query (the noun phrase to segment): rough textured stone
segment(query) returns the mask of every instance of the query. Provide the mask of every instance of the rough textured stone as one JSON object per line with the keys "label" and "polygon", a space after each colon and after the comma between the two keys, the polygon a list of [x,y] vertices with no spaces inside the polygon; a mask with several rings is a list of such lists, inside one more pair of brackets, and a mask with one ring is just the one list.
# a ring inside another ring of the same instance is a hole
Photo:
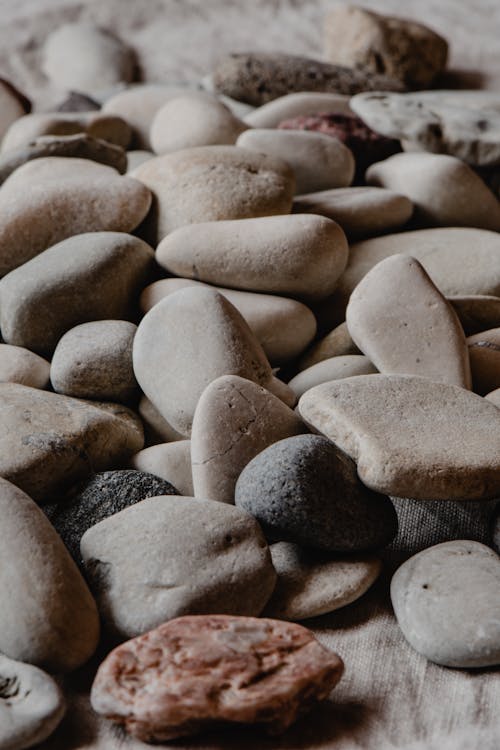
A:
{"label": "rough textured stone", "polygon": [[151,159],[137,167],[130,175],[146,185],[156,197],[157,225],[158,241],[178,227],[197,222],[237,219],[290,213],[295,184],[293,172],[286,162],[235,146],[203,146],[184,150]]}
{"label": "rough textured stone", "polygon": [[300,370],[304,370],[324,360],[335,357],[361,354],[361,352],[352,340],[345,322],[343,322],[310,347],[299,361],[299,366]]}
{"label": "rough textured stone", "polygon": [[460,296],[449,296],[448,301],[453,307],[458,316],[462,326],[466,335],[472,335],[493,328],[500,327],[500,297],[485,295],[464,295]]}
{"label": "rough textured stone", "polygon": [[133,637],[182,614],[228,614],[259,615],[274,589],[276,577],[267,545],[257,522],[247,513],[227,504],[194,498],[161,496],[144,500],[102,521],[88,530],[81,539],[81,550],[91,587],[96,594],[101,615],[110,629],[123,637]]}
{"label": "rough textured stone", "polygon": [[8,657],[33,664],[54,672],[72,671],[86,662],[94,652],[99,639],[99,619],[95,603],[84,581],[60,539],[42,512],[26,494],[9,482],[0,478],[0,510],[2,521],[0,528],[1,551],[0,580],[0,599],[9,606],[3,606],[0,618],[0,651]]}
{"label": "rough textured stone", "polygon": [[60,722],[65,712],[65,703],[64,698],[56,682],[46,673],[34,666],[10,659],[0,654],[0,749],[5,750],[22,750],[38,744],[50,736]]}
{"label": "rough textured stone", "polygon": [[325,24],[325,53],[328,60],[333,63],[366,70],[378,74],[384,74],[402,82],[406,87],[419,89],[428,88],[436,76],[445,69],[448,52],[448,43],[444,38],[423,24],[400,17],[383,15],[358,6],[343,4],[334,8],[327,16]]}
{"label": "rough textured stone", "polygon": [[300,626],[276,622],[272,620],[215,615],[204,617],[184,617],[162,625],[157,629],[119,647],[110,654],[100,667],[92,688],[91,701],[94,710],[122,724],[133,736],[146,741],[162,741],[196,733],[214,721],[262,725],[273,734],[283,731],[315,702],[327,697],[342,675],[343,663],[339,656],[318,644],[311,631]]}
{"label": "rough textured stone", "polygon": [[0,140],[2,139],[13,122],[26,114],[31,108],[31,104],[28,99],[18,91],[9,82],[0,77]]}
{"label": "rough textured stone", "polygon": [[296,545],[286,542],[279,542],[270,546],[272,561],[278,576],[276,586],[264,612],[264,616],[290,620],[301,620],[322,615],[348,605],[363,595],[378,577],[382,568],[381,561],[373,557],[335,557],[303,549]]}
{"label": "rough textured stone", "polygon": [[469,337],[467,340],[474,391],[480,395],[484,395],[500,387],[500,327],[495,329],[487,330]]}
{"label": "rough textured stone", "polygon": [[400,255],[395,255],[382,261],[369,271],[352,292],[346,312],[346,320],[349,332],[354,341],[380,372],[387,374],[405,374],[426,377],[434,380],[471,389],[471,371],[465,335],[455,311],[432,282],[420,263],[413,258]]}
{"label": "rough textured stone", "polygon": [[349,97],[345,95],[305,91],[290,94],[277,98],[255,109],[244,117],[244,121],[250,126],[256,128],[270,128],[277,127],[283,120],[303,116],[307,116],[326,111],[336,114],[351,115],[352,111],[349,106]]}
{"label": "rough textured stone", "polygon": [[258,520],[269,540],[288,541],[327,552],[348,552],[374,549],[388,544],[397,532],[397,515],[389,499],[364,487],[357,477],[355,464],[330,441],[319,435],[302,435],[281,440],[262,451],[244,468],[236,484],[235,499],[236,505],[246,510]]}
{"label": "rough textured stone", "polygon": [[0,383],[0,412],[2,428],[0,435],[0,475],[19,486],[35,499],[43,499],[72,482],[97,470],[119,465],[143,447],[143,435],[136,422],[82,401],[11,383]]}
{"label": "rough textured stone", "polygon": [[368,357],[357,354],[352,355],[336,356],[322,360],[305,369],[300,371],[296,376],[289,381],[288,385],[294,392],[298,398],[311,388],[319,384],[351,376],[373,374],[378,372],[377,368],[371,363]]}
{"label": "rough textured stone", "polygon": [[1,303],[0,322],[4,341],[43,353],[52,352],[61,336],[76,325],[89,321],[127,318],[134,314],[134,303],[152,265],[153,255],[151,248],[140,239],[124,233],[96,232],[73,236],[55,245],[5,276],[0,282],[0,297]]}
{"label": "rough textured stone", "polygon": [[167,271],[185,277],[193,277],[206,282],[255,291],[279,293],[311,299],[320,299],[331,294],[347,263],[348,247],[344,233],[336,223],[324,217],[297,214],[292,216],[274,216],[243,220],[193,224],[171,233],[157,246],[156,259]]}
{"label": "rough textured stone", "polygon": [[147,313],[141,321],[134,341],[133,358],[135,375],[143,391],[167,422],[185,436],[189,436],[196,405],[206,386],[218,377],[225,374],[239,375],[263,386],[291,405],[296,402],[293,393],[285,384],[273,377],[271,368],[259,343],[238,311],[218,292],[204,288],[196,289],[186,288],[166,298]]}
{"label": "rough textured stone", "polygon": [[148,447],[131,457],[130,466],[136,470],[153,474],[171,483],[181,495],[193,496],[194,492],[191,465],[191,442],[187,440],[179,440],[169,443],[162,443]]}
{"label": "rough textured stone", "polygon": [[6,344],[0,344],[0,382],[8,382],[21,384],[35,388],[44,389],[48,386],[50,377],[50,363],[27,349]]}
{"label": "rough textured stone", "polygon": [[500,468],[498,461],[500,446],[500,412],[493,404],[462,388],[412,376],[368,375],[335,381],[317,386],[304,394],[299,403],[299,411],[305,422],[325,435],[355,460],[360,480],[373,490],[394,496],[426,500],[478,500],[495,498],[500,492]]}
{"label": "rough textured stone", "polygon": [[494,666],[500,664],[500,601],[498,594],[500,587],[500,559],[496,553],[484,545],[473,541],[459,540],[444,543],[426,549],[409,559],[396,571],[391,583],[391,597],[396,617],[405,637],[413,648],[431,661],[445,666],[464,668]]}
{"label": "rough textured stone", "polygon": [[361,91],[397,91],[402,89],[400,83],[387,77],[322,62],[314,59],[279,53],[235,53],[220,60],[213,72],[213,82],[216,90],[233,98],[253,105],[258,106],[284,95],[296,92],[322,92],[352,95]]}
{"label": "rough textured stone", "polygon": [[307,429],[299,417],[287,406],[275,396],[249,380],[229,374],[216,379],[204,390],[198,402],[193,421],[191,439],[191,455],[194,492],[195,496],[234,504],[234,493],[236,482],[243,468],[260,452],[278,440],[305,432]]}

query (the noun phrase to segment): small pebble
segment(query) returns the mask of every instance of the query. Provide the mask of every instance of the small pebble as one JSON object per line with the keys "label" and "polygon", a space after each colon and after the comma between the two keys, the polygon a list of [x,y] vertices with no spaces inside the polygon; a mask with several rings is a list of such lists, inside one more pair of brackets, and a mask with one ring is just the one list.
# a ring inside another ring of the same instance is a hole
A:
{"label": "small pebble", "polygon": [[77,91],[69,91],[69,92],[62,102],[55,108],[55,111],[60,112],[86,112],[101,110],[101,104],[90,96]]}
{"label": "small pebble", "polygon": [[483,395],[500,388],[500,328],[494,328],[474,335],[467,338],[467,342],[470,360],[470,364],[472,373],[473,388],[476,393]]}
{"label": "small pebble", "polygon": [[313,344],[305,353],[299,361],[299,369],[302,371],[318,363],[330,358],[352,355],[360,355],[360,351],[353,341],[348,330],[347,325],[344,321],[322,338]]}
{"label": "small pebble", "polygon": [[301,116],[314,115],[318,112],[328,111],[333,113],[346,115],[353,114],[349,106],[349,96],[337,94],[303,91],[303,92],[288,94],[277,98],[255,109],[245,116],[244,120],[250,127],[259,128],[275,128],[284,120]]}
{"label": "small pebble", "polygon": [[167,481],[177,488],[179,494],[193,497],[194,493],[191,464],[191,442],[187,440],[177,440],[173,442],[162,443],[148,447],[132,456],[130,460],[130,466],[137,471],[150,473]]}

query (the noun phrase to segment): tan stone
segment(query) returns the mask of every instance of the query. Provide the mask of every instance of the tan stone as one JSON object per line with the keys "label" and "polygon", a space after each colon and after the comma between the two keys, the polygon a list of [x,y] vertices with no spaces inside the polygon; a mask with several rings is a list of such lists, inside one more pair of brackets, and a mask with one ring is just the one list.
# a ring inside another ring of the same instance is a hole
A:
{"label": "tan stone", "polygon": [[486,394],[484,398],[491,402],[500,409],[500,388],[498,388],[493,391],[487,394]]}
{"label": "tan stone", "polygon": [[311,115],[324,112],[347,115],[353,115],[349,105],[349,97],[344,95],[331,93],[311,92],[304,91],[285,95],[271,101],[255,109],[244,117],[244,121],[253,128],[275,128],[284,120],[299,116]]}
{"label": "tan stone", "polygon": [[467,338],[474,391],[480,395],[484,395],[500,387],[500,328],[496,328],[473,335]]}
{"label": "tan stone", "polygon": [[182,495],[193,496],[194,492],[191,465],[191,442],[187,440],[178,440],[174,442],[162,443],[148,447],[132,456],[130,460],[130,466],[135,469],[153,474],[164,479],[172,484]]}
{"label": "tan stone", "polygon": [[485,295],[465,295],[461,296],[449,296],[448,301],[453,307],[459,318],[462,326],[466,335],[472,335],[493,328],[500,327],[500,297]]}
{"label": "tan stone", "polygon": [[299,360],[299,366],[300,370],[304,370],[324,360],[334,357],[361,354],[360,351],[353,341],[348,331],[347,324],[343,322],[327,334],[312,345]]}
{"label": "tan stone", "polygon": [[366,356],[354,355],[335,356],[323,360],[301,371],[287,383],[299,399],[306,391],[315,386],[330,381],[358,375],[365,375],[379,372]]}
{"label": "tan stone", "polygon": [[16,383],[36,388],[44,389],[48,386],[50,377],[50,363],[46,360],[27,349],[20,347],[7,344],[0,344],[0,382],[7,382]]}

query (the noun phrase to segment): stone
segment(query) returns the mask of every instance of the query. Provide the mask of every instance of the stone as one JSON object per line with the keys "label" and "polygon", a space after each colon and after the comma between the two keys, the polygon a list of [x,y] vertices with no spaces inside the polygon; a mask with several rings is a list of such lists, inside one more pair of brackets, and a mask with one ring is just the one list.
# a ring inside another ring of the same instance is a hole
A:
{"label": "stone", "polygon": [[420,500],[487,500],[497,497],[500,491],[500,468],[498,462],[500,446],[500,412],[493,404],[465,389],[419,377],[395,375],[368,375],[334,381],[320,385],[306,392],[299,401],[299,411],[306,424],[325,435],[356,462],[359,478],[369,488],[392,496]]}
{"label": "stone", "polygon": [[247,129],[239,136],[236,142],[238,146],[282,159],[288,162],[294,171],[296,180],[296,192],[302,193],[349,186],[354,178],[355,164],[352,152],[339,141],[322,134],[303,131],[283,131],[276,129]]}
{"label": "stone", "polygon": [[244,121],[253,128],[275,128],[284,120],[297,117],[313,115],[319,112],[328,112],[347,115],[352,114],[349,104],[349,95],[305,91],[281,96],[255,109],[244,117]]}
{"label": "stone", "polygon": [[23,116],[31,110],[31,102],[11,84],[6,80],[0,77],[0,142],[10,126],[18,119]]}
{"label": "stone", "polygon": [[89,111],[91,112],[41,113],[34,113],[25,115],[11,124],[2,141],[1,148],[1,154],[26,148],[33,141],[43,136],[56,136],[87,135],[95,139],[102,140],[122,148],[126,148],[130,142],[131,132],[129,125],[122,118],[99,111]]}
{"label": "stone", "polygon": [[136,470],[153,474],[171,483],[181,495],[193,496],[194,492],[191,465],[191,442],[187,440],[176,440],[178,441],[157,444],[144,449],[131,457],[130,466]]}
{"label": "stone", "polygon": [[454,310],[434,284],[420,263],[414,258],[402,255],[395,255],[381,261],[365,275],[352,292],[346,312],[346,321],[350,335],[356,344],[381,373],[414,375],[470,389],[472,384],[468,350],[463,329]]}
{"label": "stone", "polygon": [[307,213],[318,214],[334,220],[341,226],[348,238],[355,239],[372,235],[378,235],[403,226],[411,218],[413,211],[413,205],[410,199],[404,195],[390,190],[379,188],[362,186],[331,189],[302,195],[297,195],[294,200],[293,211],[300,214]]}
{"label": "stone", "polygon": [[52,84],[60,88],[86,92],[109,88],[118,83],[131,81],[134,75],[135,57],[131,49],[109,31],[87,22],[67,23],[59,26],[49,34],[44,44],[42,69]]}
{"label": "stone", "polygon": [[177,228],[194,223],[247,218],[290,213],[295,185],[293,172],[286,162],[269,156],[233,146],[201,146],[176,152],[151,159],[137,167],[130,175],[148,187],[156,197],[157,225],[158,241]]}
{"label": "stone", "polygon": [[224,297],[214,290],[202,288],[185,288],[164,299],[146,314],[139,325],[134,341],[133,360],[135,375],[143,391],[163,417],[176,430],[185,436],[189,436],[196,405],[206,386],[221,375],[240,375],[265,387],[290,405],[295,403],[293,392],[283,383],[274,378],[268,361],[259,343],[240,314]]}
{"label": "stone", "polygon": [[438,226],[458,226],[475,227],[500,232],[500,204],[497,198],[487,187],[482,180],[469,166],[453,156],[439,154],[417,153],[401,153],[371,166],[366,173],[366,179],[369,184],[403,193],[411,200],[414,206],[415,219],[425,225]]}
{"label": "stone", "polygon": [[0,212],[3,218],[0,230],[0,277],[28,261],[51,246],[75,235],[91,232],[132,232],[147,214],[151,204],[151,194],[141,183],[129,177],[119,176],[114,169],[85,159],[54,157],[37,158],[21,166],[6,180],[0,189]]}
{"label": "stone", "polygon": [[228,107],[211,94],[200,92],[190,92],[168,100],[156,114],[152,123],[150,133],[150,138],[153,151],[157,154],[164,154],[195,146],[218,145],[231,145],[236,143],[238,136],[249,127],[233,114]]}
{"label": "stone", "polygon": [[0,298],[1,302],[0,323],[4,340],[8,343],[25,347],[40,353],[51,353],[64,333],[75,326],[89,321],[121,319],[129,317],[134,313],[134,303],[152,266],[153,256],[151,248],[139,238],[120,232],[92,232],[73,236],[54,245],[7,275],[0,282]]}
{"label": "stone", "polygon": [[95,471],[118,466],[143,447],[143,435],[136,422],[123,416],[79,400],[12,383],[0,383],[0,410],[2,429],[0,433],[0,475],[18,486],[36,500],[48,499],[54,493],[65,489],[67,485]]}
{"label": "stone", "polygon": [[498,594],[500,587],[500,560],[497,554],[488,547],[475,541],[457,540],[436,545],[419,552],[401,565],[391,580],[391,598],[397,620],[405,638],[414,649],[432,662],[448,667],[467,668],[495,666],[500,663],[500,601]]}
{"label": "stone", "polygon": [[399,82],[387,77],[322,62],[315,59],[280,53],[233,53],[220,60],[215,67],[212,74],[215,91],[241,101],[257,106],[288,94],[300,92],[319,92],[340,94],[350,96],[361,91],[399,91],[403,89]]}
{"label": "stone", "polygon": [[460,296],[449,296],[448,301],[455,310],[466,335],[472,335],[493,328],[500,327],[500,297],[485,295],[464,295]]}
{"label": "stone", "polygon": [[496,406],[500,408],[500,388],[498,388],[484,396],[485,399],[492,402]]}
{"label": "stone", "polygon": [[352,340],[345,322],[343,322],[311,346],[299,360],[299,369],[302,371],[318,363],[330,358],[351,355],[359,355],[361,352]]}
{"label": "stone", "polygon": [[290,380],[288,384],[299,399],[309,389],[319,384],[351,376],[373,374],[379,372],[366,356],[355,354],[353,355],[336,356],[322,360],[305,369],[300,371],[295,377]]}
{"label": "stone", "polygon": [[37,745],[50,736],[59,724],[65,712],[65,703],[64,698],[56,682],[46,673],[34,666],[10,659],[0,654],[0,749],[5,750],[21,750]]}
{"label": "stone", "polygon": [[54,110],[58,112],[83,112],[96,111],[101,109],[101,105],[98,101],[87,95],[77,91],[72,91],[70,90],[64,99]]}
{"label": "stone", "polygon": [[233,504],[236,482],[243,469],[256,455],[277,441],[306,431],[304,424],[294,411],[276,397],[257,384],[237,376],[227,375],[218,378],[208,385],[198,401],[193,420],[191,438],[191,455],[194,496]]}
{"label": "stone", "polygon": [[104,520],[87,530],[81,541],[81,550],[91,587],[97,598],[100,613],[109,630],[123,638],[133,637],[176,617],[187,614],[222,614],[259,615],[271,595],[276,579],[268,547],[258,524],[249,514],[228,504],[186,497],[162,496],[146,499]]}
{"label": "stone", "polygon": [[0,567],[0,599],[9,605],[2,608],[0,634],[0,652],[13,660],[26,662],[53,672],[71,672],[87,662],[97,647],[99,636],[99,619],[95,603],[82,577],[57,534],[43,513],[27,495],[8,481],[0,479],[0,510],[2,521],[0,528],[2,563]]}
{"label": "stone", "polygon": [[155,157],[155,155],[153,152],[145,150],[132,150],[126,152],[127,162],[127,173],[132,172],[136,168],[147,161]]}
{"label": "stone", "polygon": [[321,551],[340,553],[372,550],[387,545],[397,533],[397,515],[389,498],[368,489],[358,479],[354,462],[325,437],[318,435],[301,435],[281,440],[266,448],[248,463],[241,473],[236,484],[235,499],[236,506],[252,514],[260,524],[267,538],[273,541],[287,541]]}
{"label": "stone", "polygon": [[470,360],[472,374],[473,388],[475,392],[483,396],[500,387],[500,328],[494,328],[468,337],[467,342]]}
{"label": "stone", "polygon": [[[473,166],[484,167],[497,166],[500,162],[500,111],[489,106],[471,106],[463,100],[464,92],[456,93],[443,92],[435,91],[430,99],[425,92],[401,94],[387,94],[383,92],[358,94],[350,100],[350,104],[353,110],[370,128],[387,137],[399,139],[412,148],[438,154],[447,154],[456,157]],[[458,96],[463,97],[457,101],[452,98]]]}
{"label": "stone", "polygon": [[[500,504],[498,504],[495,509],[494,513],[492,517],[491,530],[491,534],[493,546],[500,555]],[[500,390],[498,394],[497,392],[497,397],[500,397]]]}
{"label": "stone", "polygon": [[50,375],[50,363],[46,360],[25,348],[4,344],[0,344],[0,382],[7,382],[16,383],[34,388],[45,389],[49,385]]}
{"label": "stone", "polygon": [[[241,314],[261,344],[266,355],[273,366],[281,365],[295,358],[311,343],[316,333],[316,320],[310,309],[305,305],[297,300],[275,295],[242,291],[216,286],[215,289],[225,297]],[[156,304],[170,294],[189,286],[195,287],[206,286],[203,282],[181,278],[167,278],[155,282],[144,289],[141,295],[140,302],[143,313],[147,312]]]}
{"label": "stone", "polygon": [[303,549],[297,545],[287,542],[278,542],[270,546],[272,561],[278,576],[276,586],[264,612],[264,616],[288,620],[301,620],[320,616],[346,606],[359,598],[368,590],[378,577],[382,569],[382,562],[374,557],[335,557]]}
{"label": "stone", "polygon": [[34,159],[52,156],[87,159],[112,167],[122,174],[126,172],[127,158],[124,150],[120,147],[84,134],[63,136],[39,136],[22,148],[10,150],[0,156],[0,184],[4,182],[14,171],[27,162]]}
{"label": "stone", "polygon": [[143,395],[140,400],[138,406],[138,411],[145,428],[146,441],[148,445],[153,444],[161,443],[165,441],[184,441],[186,437],[177,431],[166,421],[147,397]]}
{"label": "stone", "polygon": [[136,327],[133,323],[122,320],[98,320],[76,326],[65,333],[59,341],[53,355],[50,372],[51,383],[55,392],[81,398],[128,402],[134,397],[138,388],[133,369],[132,358],[132,348]]}
{"label": "stone", "polygon": [[324,217],[305,214],[291,215],[240,220],[190,224],[171,233],[158,246],[156,256],[158,263],[170,273],[207,282],[245,290],[298,296],[308,300],[320,299],[331,294],[347,264],[348,246],[344,233],[336,223]]}
{"label": "stone", "polygon": [[428,27],[415,21],[395,16],[382,15],[358,6],[340,4],[329,12],[325,20],[325,58],[332,63],[365,70],[377,74],[384,74],[403,83],[404,87],[420,89],[428,88],[438,74],[445,70],[448,54],[448,45],[447,40]]}
{"label": "stone", "polygon": [[82,564],[80,552],[80,541],[84,533],[90,528],[101,521],[149,497],[155,497],[159,495],[178,495],[177,489],[170,483],[152,474],[132,469],[123,469],[96,473],[73,488],[68,495],[59,501],[43,505],[43,510],[62,539],[71,555],[78,565]]}
{"label": "stone", "polygon": [[91,703],[94,710],[117,722],[138,740],[161,742],[199,732],[214,723],[255,724],[275,734],[283,731],[316,702],[325,699],[342,676],[343,660],[318,642],[311,631],[298,625],[266,619],[212,615],[179,618],[115,649],[100,666],[91,690]]}

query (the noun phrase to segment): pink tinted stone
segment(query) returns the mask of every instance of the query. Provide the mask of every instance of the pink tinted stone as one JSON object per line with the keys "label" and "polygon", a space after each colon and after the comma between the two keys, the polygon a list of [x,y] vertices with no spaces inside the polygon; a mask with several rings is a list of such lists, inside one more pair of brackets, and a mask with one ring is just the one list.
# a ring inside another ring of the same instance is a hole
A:
{"label": "pink tinted stone", "polygon": [[340,657],[319,644],[312,632],[300,625],[268,619],[223,615],[182,616],[121,645],[111,652],[100,666],[92,687],[91,702],[95,711],[124,726],[130,734],[145,742],[163,741],[195,733],[214,722],[231,722],[263,725],[271,734],[283,731],[314,703],[327,697],[342,675],[344,666]]}

